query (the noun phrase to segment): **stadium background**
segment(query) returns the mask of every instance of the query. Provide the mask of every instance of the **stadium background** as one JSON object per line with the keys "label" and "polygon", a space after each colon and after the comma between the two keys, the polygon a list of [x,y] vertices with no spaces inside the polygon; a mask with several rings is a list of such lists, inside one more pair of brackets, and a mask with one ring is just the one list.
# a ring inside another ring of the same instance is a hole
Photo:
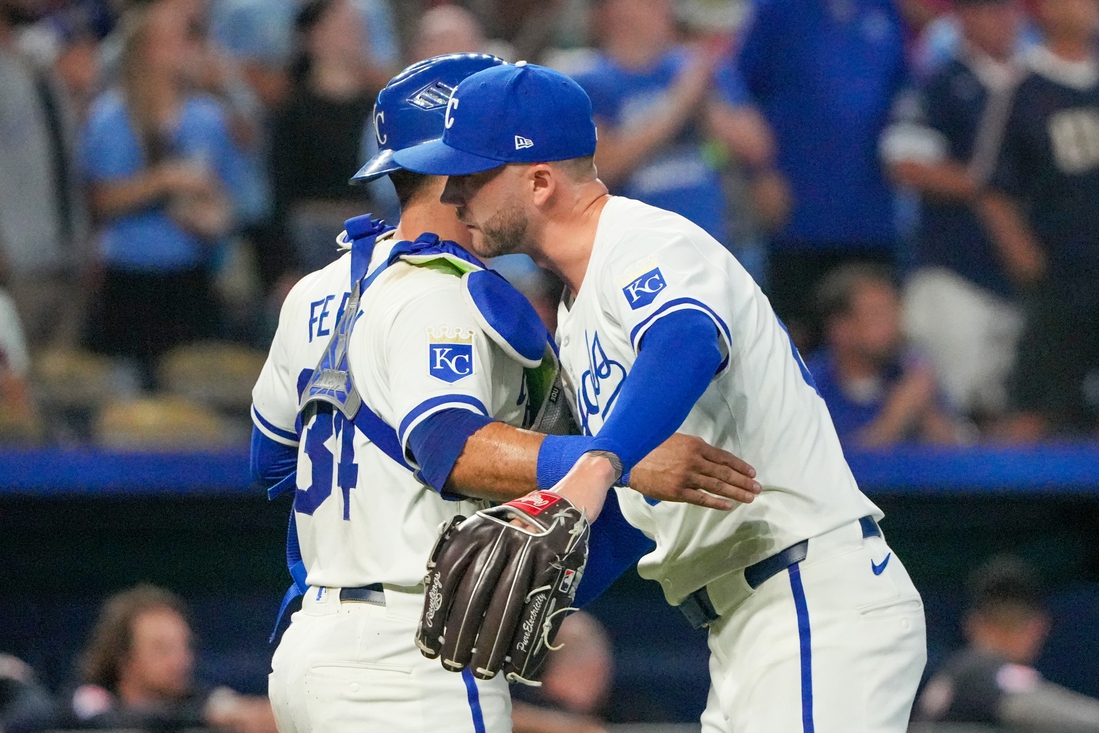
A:
{"label": "stadium background", "polygon": [[[248,392],[286,285],[314,254],[301,250],[294,221],[275,228],[259,214],[250,225],[237,228],[215,257],[221,307],[214,348],[185,347],[150,366],[85,351],[78,325],[66,339],[47,328],[24,323],[28,367],[12,356],[12,330],[4,333],[0,429],[0,650],[27,660],[50,690],[61,691],[74,681],[74,663],[105,596],[144,580],[173,589],[189,602],[199,647],[199,678],[244,692],[263,693],[273,647],[266,642],[287,578],[282,555],[288,503],[268,501],[247,475]],[[1099,448],[1093,433],[1008,444],[992,434],[968,434],[956,445],[932,446],[904,440],[882,447],[848,446],[848,457],[862,488],[886,513],[883,529],[925,597],[931,670],[961,643],[959,625],[969,571],[994,554],[1011,552],[1034,564],[1047,583],[1054,631],[1037,667],[1048,679],[1099,697]],[[610,722],[692,722],[706,701],[706,639],[663,602],[659,588],[630,572],[590,609],[604,622],[614,643],[617,677],[607,712]],[[488,23],[486,48],[509,54],[529,48],[534,58],[570,65],[593,39],[586,1],[533,4],[486,1],[469,4]],[[104,54],[121,3],[2,1],[16,7],[26,54],[57,65],[87,42],[95,54]],[[773,233],[744,190],[751,182],[742,165],[720,161],[722,193],[730,203],[728,245],[763,279]],[[420,4],[411,0],[375,1],[370,31],[377,71],[386,78],[424,42]],[[714,1],[677,4],[678,31],[684,41],[729,34],[745,10],[739,4]],[[95,273],[101,265],[90,243],[86,253],[61,252],[72,263],[40,277],[62,283],[81,323],[97,295]],[[914,70],[937,48],[924,32],[950,11],[932,0],[901,5],[906,59]],[[899,275],[913,262],[913,196],[899,192],[894,260]],[[391,207],[383,190],[338,195],[340,211]],[[3,274],[13,292],[35,286],[38,273],[11,266]],[[537,298],[548,290],[538,274],[514,263],[512,273]],[[275,186],[268,208],[296,199]],[[316,237],[332,217],[304,218]],[[84,92],[90,101],[106,84],[101,75]],[[268,125],[261,88],[257,126]],[[740,108],[752,106],[749,97],[732,97]],[[94,244],[98,229],[91,227],[85,237]],[[308,190],[299,197],[325,198]]]}

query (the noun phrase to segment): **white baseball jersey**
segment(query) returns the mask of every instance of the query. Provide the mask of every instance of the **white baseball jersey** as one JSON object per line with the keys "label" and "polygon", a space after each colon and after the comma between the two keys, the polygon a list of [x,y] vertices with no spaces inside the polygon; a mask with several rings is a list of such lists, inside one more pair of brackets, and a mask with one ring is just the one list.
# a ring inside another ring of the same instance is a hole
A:
{"label": "white baseball jersey", "polygon": [[719,333],[724,360],[719,371],[680,429],[738,456],[756,468],[763,492],[751,503],[723,512],[680,503],[649,504],[638,492],[617,488],[623,516],[657,542],[657,548],[639,561],[639,574],[661,583],[668,601],[677,606],[687,595],[719,577],[755,563],[805,539],[814,537],[864,516],[882,517],[881,511],[860,492],[846,462],[827,409],[785,330],[762,292],[736,259],[705,231],[678,215],[623,197],[611,197],[602,211],[586,275],[573,303],[560,306],[557,337],[569,389],[574,393],[584,433],[596,435],[611,412],[647,329],[663,315],[692,308],[712,319]]}
{"label": "white baseball jersey", "polygon": [[[441,523],[460,513],[468,515],[483,506],[479,502],[446,500],[385,454],[337,411],[320,411],[305,425],[297,424],[300,392],[324,352],[349,296],[350,254],[299,281],[286,299],[268,359],[253,392],[253,421],[266,436],[286,445],[297,445],[300,436],[295,507],[298,537],[309,585],[319,587],[357,587],[377,582],[410,587],[422,582],[428,556]],[[405,452],[411,431],[431,414],[453,407],[468,409],[519,426],[526,406],[522,391],[523,369],[482,332],[462,294],[458,276],[399,261],[382,273],[361,297],[361,315],[349,340],[348,355],[352,378],[366,405],[395,430]],[[387,258],[395,241],[390,237],[377,242],[370,268],[371,272]]]}

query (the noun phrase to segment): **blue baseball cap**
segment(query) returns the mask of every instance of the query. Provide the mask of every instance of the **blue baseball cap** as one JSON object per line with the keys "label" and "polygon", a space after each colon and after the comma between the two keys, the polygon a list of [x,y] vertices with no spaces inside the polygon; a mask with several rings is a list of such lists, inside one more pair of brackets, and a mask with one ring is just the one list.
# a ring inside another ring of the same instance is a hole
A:
{"label": "blue baseball cap", "polygon": [[572,159],[593,155],[596,147],[596,132],[590,99],[581,87],[566,75],[542,66],[521,62],[488,68],[472,75],[458,84],[447,105],[442,138],[397,151],[393,159],[398,165],[415,172],[434,175],[468,175],[511,163],[533,163]]}
{"label": "blue baseball cap", "polygon": [[403,168],[393,160],[394,152],[430,140],[438,139],[442,133],[447,102],[458,83],[478,71],[505,63],[501,58],[487,54],[462,53],[437,56],[413,64],[392,79],[378,95],[373,112],[373,127],[379,150],[351,179],[352,183],[369,181]]}

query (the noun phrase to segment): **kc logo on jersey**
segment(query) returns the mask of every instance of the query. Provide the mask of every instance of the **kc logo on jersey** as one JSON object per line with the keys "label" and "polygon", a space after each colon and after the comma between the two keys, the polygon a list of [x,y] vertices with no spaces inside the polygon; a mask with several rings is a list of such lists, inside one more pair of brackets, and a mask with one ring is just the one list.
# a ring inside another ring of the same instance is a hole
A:
{"label": "kc logo on jersey", "polygon": [[655,268],[641,275],[627,284],[622,290],[630,306],[633,310],[649,305],[667,285],[659,268]]}
{"label": "kc logo on jersey", "polygon": [[429,328],[429,374],[450,384],[474,374],[473,331],[456,328],[452,330],[445,328],[437,329]]}

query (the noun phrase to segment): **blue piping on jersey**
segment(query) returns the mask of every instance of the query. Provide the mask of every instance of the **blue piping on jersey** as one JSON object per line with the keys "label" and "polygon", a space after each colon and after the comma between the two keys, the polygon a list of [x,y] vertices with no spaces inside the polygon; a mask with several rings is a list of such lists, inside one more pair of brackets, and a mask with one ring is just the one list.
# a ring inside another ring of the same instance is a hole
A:
{"label": "blue piping on jersey", "polygon": [[411,410],[401,422],[397,432],[400,444],[405,445],[408,429],[421,415],[441,405],[455,405],[460,404],[472,406],[487,417],[491,417],[488,410],[480,400],[468,395],[450,394],[452,395],[442,395],[430,398],[422,402]]}
{"label": "blue piping on jersey", "polygon": [[795,563],[788,568],[798,624],[800,654],[802,713],[803,733],[815,733],[815,727],[813,715],[813,692],[811,638],[810,623],[806,598],[800,573],[800,563]]}
{"label": "blue piping on jersey", "polygon": [[272,438],[288,441],[295,445],[299,442],[300,437],[297,433],[277,427],[261,415],[255,405],[252,405],[252,414],[254,419],[262,429],[270,433]]}
{"label": "blue piping on jersey", "polygon": [[636,326],[632,330],[630,334],[630,342],[635,351],[637,350],[637,338],[650,322],[659,317],[670,309],[682,306],[692,306],[707,313],[715,322],[723,332],[731,347],[731,331],[720,316],[710,307],[696,299],[683,297],[671,300],[665,303]]}
{"label": "blue piping on jersey", "polygon": [[466,687],[467,693],[467,697],[471,712],[474,726],[475,733],[485,733],[486,731],[482,710],[479,698],[479,691],[471,671],[468,667],[463,669],[461,675]]}

